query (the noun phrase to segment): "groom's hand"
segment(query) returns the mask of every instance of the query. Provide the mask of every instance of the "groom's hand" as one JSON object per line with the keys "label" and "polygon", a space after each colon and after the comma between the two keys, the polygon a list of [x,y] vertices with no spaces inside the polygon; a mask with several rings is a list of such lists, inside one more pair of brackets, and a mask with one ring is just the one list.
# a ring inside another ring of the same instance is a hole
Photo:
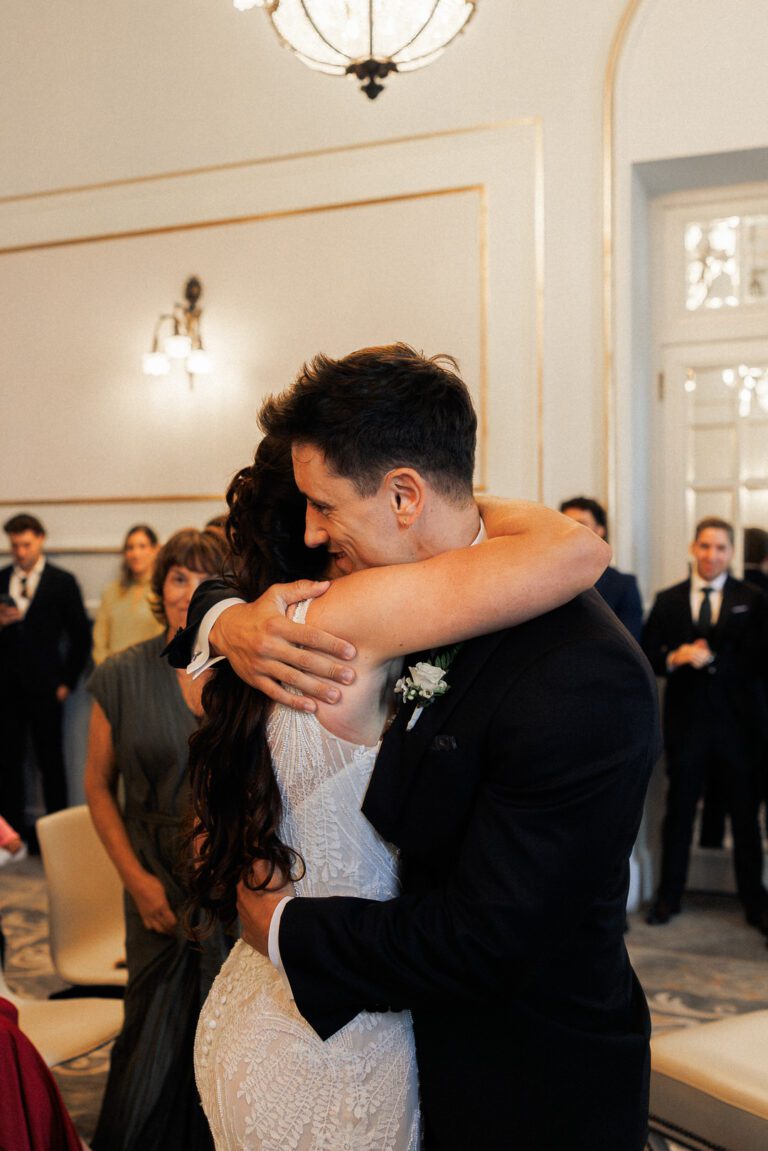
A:
{"label": "groom's hand", "polygon": [[[337,684],[349,684],[355,680],[355,670],[336,661],[352,660],[356,653],[353,645],[319,629],[287,619],[286,612],[290,605],[321,595],[327,590],[330,581],[301,580],[291,584],[273,586],[253,603],[233,605],[221,614],[211,629],[209,640],[214,654],[226,656],[237,676],[274,700],[298,710],[315,711],[316,700],[335,704],[342,696]],[[285,683],[303,693],[297,696],[285,690]]]}
{"label": "groom's hand", "polygon": [[[240,921],[241,936],[248,945],[265,956],[269,954],[269,933],[272,917],[277,906],[284,897],[295,893],[290,882],[278,887],[282,880],[275,878],[270,888],[254,891],[241,881],[237,888],[237,909]],[[265,865],[257,861],[252,869],[255,878],[259,881]]]}

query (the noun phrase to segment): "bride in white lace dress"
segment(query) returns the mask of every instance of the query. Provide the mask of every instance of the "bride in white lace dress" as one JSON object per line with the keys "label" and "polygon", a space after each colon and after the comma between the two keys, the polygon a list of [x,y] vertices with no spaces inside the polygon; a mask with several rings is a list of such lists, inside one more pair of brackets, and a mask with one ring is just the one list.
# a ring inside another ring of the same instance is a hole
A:
{"label": "bride in white lace dress", "polygon": [[[408,1014],[362,1014],[324,1043],[297,1012],[286,979],[262,956],[240,940],[216,981],[200,1017],[195,1054],[197,1080],[217,1148],[262,1148],[266,1151],[302,1151],[354,1149],[414,1151],[419,1147],[418,1086],[413,1038]],[[398,893],[396,857],[359,812],[378,748],[348,742],[323,729],[314,715],[275,705],[267,721],[267,737],[285,809],[280,836],[300,853],[307,870],[295,886],[297,896],[355,895],[382,901]]]}
{"label": "bride in white lace dress", "polygon": [[[319,706],[317,715],[274,704],[243,722],[252,692],[224,668],[209,685],[206,703],[212,735],[203,728],[191,753],[197,819],[204,830],[196,883],[199,903],[224,919],[234,907],[234,886],[256,857],[274,864],[278,874],[292,869],[296,897],[349,895],[384,901],[398,894],[396,853],[368,824],[360,809],[391,706],[404,652],[449,643],[511,625],[559,605],[594,583],[607,559],[592,535],[555,513],[534,506],[485,501],[481,512],[491,541],[416,563],[364,570],[335,581],[324,597],[299,604],[294,617],[349,639],[357,647],[357,680],[335,707]],[[420,1144],[416,1058],[409,1012],[362,1013],[324,1042],[298,1012],[283,974],[241,939],[224,964],[201,1014],[194,1053],[197,1083],[218,1151],[416,1151]],[[292,558],[285,539],[301,531],[286,492],[285,460],[278,468],[266,441],[262,441],[253,467],[236,477],[229,495],[245,594],[252,599],[270,583],[308,573],[311,559],[295,538]],[[261,728],[269,751],[263,758],[279,792],[280,821],[265,800],[271,781],[257,782],[252,739]],[[306,456],[304,491],[313,491],[312,458]],[[261,804],[261,824],[249,830],[250,808]],[[467,516],[469,544],[479,524],[476,509]],[[238,756],[242,766],[241,794],[231,767]],[[238,729],[248,755],[237,753]]]}

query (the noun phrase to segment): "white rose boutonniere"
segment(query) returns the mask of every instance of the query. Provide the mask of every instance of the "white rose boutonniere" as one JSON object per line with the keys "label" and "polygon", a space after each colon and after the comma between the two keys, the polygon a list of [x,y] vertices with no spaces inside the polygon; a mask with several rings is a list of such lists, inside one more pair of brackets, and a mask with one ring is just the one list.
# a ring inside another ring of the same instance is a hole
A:
{"label": "white rose boutonniere", "polygon": [[458,644],[433,654],[431,662],[423,661],[408,669],[410,674],[399,679],[395,686],[395,694],[400,696],[402,702],[415,702],[417,705],[407,730],[411,730],[422,710],[451,689],[446,679],[446,674],[457,653],[463,645]]}
{"label": "white rose boutonniere", "polygon": [[410,676],[400,677],[395,686],[395,694],[401,695],[404,702],[418,701],[423,708],[448,691],[451,686],[445,681],[446,669],[427,662],[420,662],[409,668]]}

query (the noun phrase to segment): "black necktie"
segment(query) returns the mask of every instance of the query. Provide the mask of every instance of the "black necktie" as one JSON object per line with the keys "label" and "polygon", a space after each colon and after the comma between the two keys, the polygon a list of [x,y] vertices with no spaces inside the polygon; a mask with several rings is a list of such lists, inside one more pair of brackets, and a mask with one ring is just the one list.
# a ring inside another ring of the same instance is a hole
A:
{"label": "black necktie", "polygon": [[700,608],[697,623],[697,627],[700,637],[704,638],[708,638],[712,625],[711,595],[714,589],[710,586],[706,586],[701,589],[703,597]]}
{"label": "black necktie", "polygon": [[27,590],[28,577],[24,575],[20,577],[20,597],[28,601],[29,597]]}

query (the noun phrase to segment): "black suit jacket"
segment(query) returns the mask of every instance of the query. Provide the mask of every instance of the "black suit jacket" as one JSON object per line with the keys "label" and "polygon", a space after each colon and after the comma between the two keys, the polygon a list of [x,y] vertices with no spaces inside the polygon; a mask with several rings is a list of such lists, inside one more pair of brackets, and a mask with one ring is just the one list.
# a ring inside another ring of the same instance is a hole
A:
{"label": "black suit jacket", "polygon": [[[282,957],[299,1009],[321,1036],[327,1038],[361,1010],[413,1010],[423,1107],[431,1148],[514,1148],[550,1151],[641,1151],[645,1135],[649,1024],[646,1004],[629,963],[623,940],[629,857],[641,816],[646,785],[659,748],[655,684],[643,655],[594,591],[563,607],[528,624],[465,644],[447,675],[452,690],[426,710],[410,733],[405,708],[385,738],[365,799],[364,812],[383,837],[400,848],[402,896],[387,903],[348,898],[293,900],[285,909],[279,937]],[[197,600],[203,610],[216,600],[210,584]],[[176,660],[183,663],[188,653],[177,646]]]}
{"label": "black suit jacket", "polygon": [[690,579],[658,593],[644,630],[643,646],[656,674],[667,678],[664,712],[664,731],[667,748],[674,752],[682,748],[695,730],[710,729],[713,724],[731,741],[751,744],[763,737],[768,726],[765,698],[759,686],[768,662],[768,611],[761,592],[729,576],[724,584],[720,614],[709,642],[716,659],[708,667],[698,670],[686,665],[667,673],[666,657],[681,645],[693,642],[697,633],[690,606]]}
{"label": "black suit jacket", "polygon": [[608,567],[595,585],[596,589],[637,642],[641,640],[643,621],[643,613],[642,602],[636,577],[629,573],[623,573],[612,567]]}
{"label": "black suit jacket", "polygon": [[744,582],[760,591],[763,594],[768,596],[768,575],[758,567],[747,567],[745,564],[744,577]]}
{"label": "black suit jacket", "polygon": [[[0,629],[0,681],[4,685],[16,684],[28,692],[49,695],[61,684],[73,689],[86,664],[91,651],[91,626],[85,611],[79,587],[74,576],[47,560],[32,601],[23,620]],[[12,567],[0,569],[0,593],[8,593]]]}

